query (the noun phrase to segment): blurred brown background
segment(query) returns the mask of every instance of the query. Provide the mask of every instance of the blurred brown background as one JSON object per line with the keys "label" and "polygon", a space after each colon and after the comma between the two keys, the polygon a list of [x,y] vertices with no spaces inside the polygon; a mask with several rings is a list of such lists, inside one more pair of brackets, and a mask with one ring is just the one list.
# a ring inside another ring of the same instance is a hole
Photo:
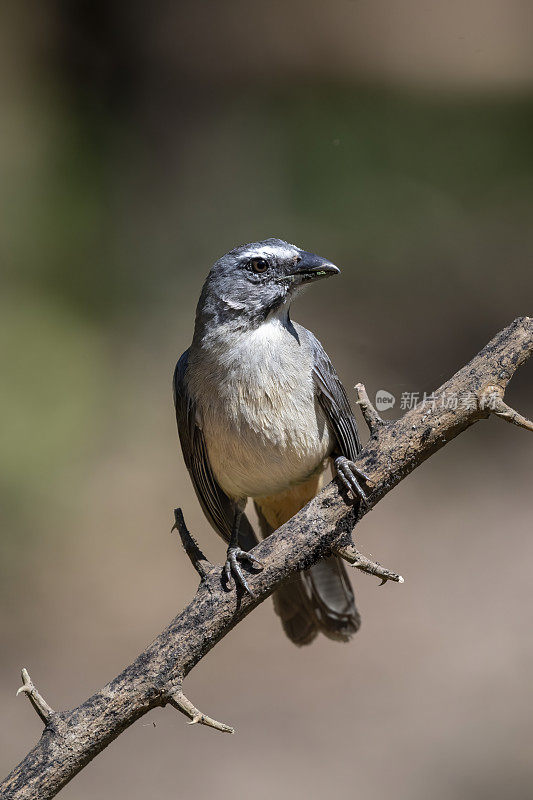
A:
{"label": "blurred brown background", "polygon": [[[190,598],[197,581],[170,528],[172,508],[179,503],[210,557],[221,560],[224,547],[202,518],[178,450],[170,391],[172,366],[191,338],[195,302],[210,263],[237,243],[276,235],[325,255],[343,267],[342,277],[310,290],[293,312],[321,338],[349,388],[362,379],[370,391],[421,392],[435,388],[517,315],[532,313],[533,187],[533,5],[519,0],[405,0],[291,0],[287,2],[4,2],[0,11],[0,256],[4,273],[0,319],[2,366],[0,476],[3,514],[1,549],[0,772],[6,773],[33,744],[42,729],[28,702],[14,697],[23,665],[55,708],[74,706],[126,665]],[[523,799],[533,793],[531,505],[532,441],[525,432],[491,419],[466,432],[399,486],[358,529],[361,548],[406,576],[402,587],[354,575],[364,628],[347,647],[323,640],[300,652],[286,641],[268,601],[213,650],[187,680],[186,692],[200,708],[237,728],[235,738],[185,724],[185,718],[167,709],[143,719],[125,733],[62,792],[64,799],[207,797],[303,798],[352,794],[365,800]],[[514,379],[507,397],[521,412],[533,415],[531,364]]]}

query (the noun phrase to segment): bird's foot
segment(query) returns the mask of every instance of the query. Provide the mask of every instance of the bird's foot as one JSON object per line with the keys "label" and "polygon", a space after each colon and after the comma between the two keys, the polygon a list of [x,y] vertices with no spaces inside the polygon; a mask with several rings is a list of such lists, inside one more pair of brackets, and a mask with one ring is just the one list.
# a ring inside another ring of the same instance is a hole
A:
{"label": "bird's foot", "polygon": [[259,569],[263,569],[263,564],[248,552],[243,550],[239,547],[232,547],[230,546],[227,551],[227,558],[224,568],[224,573],[227,587],[231,587],[233,577],[235,583],[240,585],[250,596],[255,597],[247,582],[242,570],[239,562],[248,561],[250,565]]}
{"label": "bird's foot", "polygon": [[341,456],[335,459],[335,466],[338,476],[346,490],[352,494],[355,498],[360,500],[368,509],[372,506],[364,490],[360,484],[358,478],[366,482],[370,481],[369,477],[361,470],[357,468],[356,464],[352,461],[343,456]]}

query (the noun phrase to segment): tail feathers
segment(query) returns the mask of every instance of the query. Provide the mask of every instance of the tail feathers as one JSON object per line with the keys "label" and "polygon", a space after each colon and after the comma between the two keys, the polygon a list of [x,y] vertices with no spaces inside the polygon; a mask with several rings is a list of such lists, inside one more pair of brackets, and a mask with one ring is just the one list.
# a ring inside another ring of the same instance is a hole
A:
{"label": "tail feathers", "polygon": [[361,622],[361,618],[355,604],[355,600],[350,581],[343,563],[337,557],[330,557],[320,562],[307,571],[301,574],[301,579],[316,625],[328,638],[341,641],[348,641],[359,629]]}
{"label": "tail feathers", "polygon": [[320,631],[330,639],[347,642],[360,627],[361,619],[356,607],[353,593],[349,579],[343,564],[336,557],[330,557],[298,575],[275,592],[273,597],[275,610],[281,620],[284,631],[292,642],[299,646],[311,643]]}
{"label": "tail feathers", "polygon": [[273,596],[274,608],[281,621],[283,629],[288,637],[295,645],[302,646],[311,643],[317,636],[319,629],[316,624],[314,616],[308,608],[307,597],[301,577],[298,575],[276,591]]}
{"label": "tail feathers", "polygon": [[[298,574],[274,593],[273,598],[275,610],[289,639],[298,646],[310,644],[320,631],[331,640],[348,641],[359,628],[361,621],[348,575],[342,561],[335,557],[330,557],[321,561],[309,569]],[[273,532],[273,528],[266,519],[259,506],[255,503],[262,536],[266,537]]]}

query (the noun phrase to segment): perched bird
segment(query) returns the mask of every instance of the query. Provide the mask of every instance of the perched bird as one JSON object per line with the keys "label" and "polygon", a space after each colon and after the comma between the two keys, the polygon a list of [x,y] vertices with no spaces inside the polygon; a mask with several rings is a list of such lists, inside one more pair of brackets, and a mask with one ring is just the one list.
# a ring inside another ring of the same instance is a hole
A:
{"label": "perched bird", "polygon": [[[174,394],[178,429],[185,462],[201,505],[212,526],[229,545],[224,572],[228,588],[234,581],[251,594],[241,563],[262,567],[249,551],[258,541],[244,511],[248,497],[254,500],[263,537],[268,535],[297,513],[320,490],[324,471],[331,460],[343,484],[361,502],[367,501],[359,480],[363,476],[353,462],[360,449],[356,423],[345,391],[327,355],[315,335],[290,319],[290,304],[305,285],[341,272],[333,263],[277,238],[238,246],[215,262],[204,284],[198,304],[192,346],[179,358],[174,375]],[[298,646],[311,642],[320,631],[332,639],[346,641],[361,625],[349,579],[341,560],[329,556],[276,591],[273,602],[287,636]]]}

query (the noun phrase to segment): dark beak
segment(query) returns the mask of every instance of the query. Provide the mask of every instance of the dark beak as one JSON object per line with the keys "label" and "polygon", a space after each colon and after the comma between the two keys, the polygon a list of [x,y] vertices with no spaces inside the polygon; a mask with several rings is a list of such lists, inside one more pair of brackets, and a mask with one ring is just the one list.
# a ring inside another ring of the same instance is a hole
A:
{"label": "dark beak", "polygon": [[299,258],[295,262],[294,267],[290,269],[290,277],[293,283],[300,285],[318,280],[335,275],[340,273],[339,268],[332,263],[319,256],[309,252],[301,251]]}

